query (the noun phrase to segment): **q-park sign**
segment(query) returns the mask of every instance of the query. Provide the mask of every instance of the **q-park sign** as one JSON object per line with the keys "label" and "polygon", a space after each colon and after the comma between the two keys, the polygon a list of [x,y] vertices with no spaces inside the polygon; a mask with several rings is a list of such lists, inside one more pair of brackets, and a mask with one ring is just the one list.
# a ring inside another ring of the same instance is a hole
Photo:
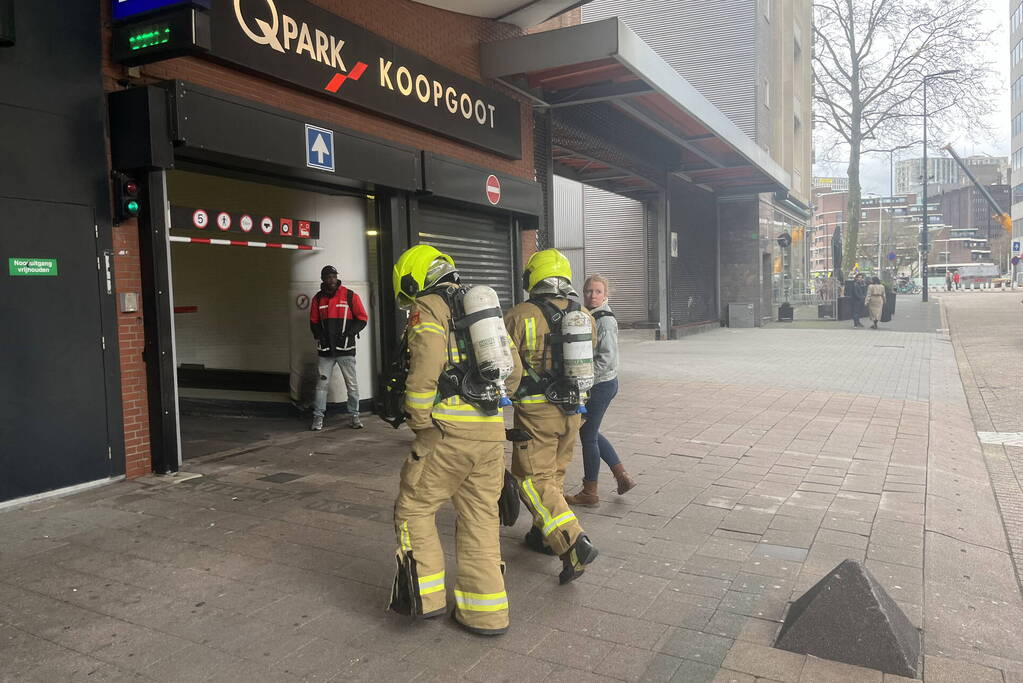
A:
{"label": "q-park sign", "polygon": [[322,96],[379,113],[515,159],[521,158],[520,103],[504,94],[447,69],[418,54],[394,44],[342,18],[304,0],[222,0],[214,3],[211,12],[211,58],[265,74],[282,82],[318,93]]}

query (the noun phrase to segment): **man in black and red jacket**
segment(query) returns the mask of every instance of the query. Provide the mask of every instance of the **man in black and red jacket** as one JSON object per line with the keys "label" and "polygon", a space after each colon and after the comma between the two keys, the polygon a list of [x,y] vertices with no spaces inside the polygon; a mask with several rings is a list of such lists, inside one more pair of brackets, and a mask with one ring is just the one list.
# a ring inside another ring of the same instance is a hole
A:
{"label": "man in black and red jacket", "polygon": [[335,364],[340,368],[347,388],[347,405],[353,430],[363,428],[359,413],[359,400],[356,367],[356,337],[367,325],[368,315],[359,296],[353,291],[340,285],[337,268],[327,264],[321,271],[321,290],[313,297],[310,307],[310,326],[317,343],[318,358],[318,375],[314,405],[314,417],[311,428],[315,431],[322,429],[329,383]]}

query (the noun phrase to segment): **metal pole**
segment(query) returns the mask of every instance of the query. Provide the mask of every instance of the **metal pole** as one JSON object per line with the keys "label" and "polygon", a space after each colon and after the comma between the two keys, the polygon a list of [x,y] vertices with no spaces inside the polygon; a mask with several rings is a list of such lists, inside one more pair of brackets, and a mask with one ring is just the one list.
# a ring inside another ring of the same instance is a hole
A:
{"label": "metal pole", "polygon": [[[889,150],[890,162],[890,198],[893,203],[889,205],[889,236],[893,241],[893,247],[898,246],[894,239],[894,176],[893,165],[894,149]],[[889,282],[895,282],[894,273],[890,273],[888,278]],[[890,266],[895,266],[894,261]]]}
{"label": "metal pole", "polygon": [[926,94],[927,76],[923,80],[923,201],[923,219],[921,247],[922,302],[929,302],[928,291],[929,287],[928,278],[928,241],[929,237],[928,214],[928,175],[927,152],[927,101]]}
{"label": "metal pole", "polygon": [[878,214],[878,234],[877,257],[877,275],[880,279],[882,275],[882,228],[883,224],[882,213],[883,208],[882,205],[882,199],[879,199]]}

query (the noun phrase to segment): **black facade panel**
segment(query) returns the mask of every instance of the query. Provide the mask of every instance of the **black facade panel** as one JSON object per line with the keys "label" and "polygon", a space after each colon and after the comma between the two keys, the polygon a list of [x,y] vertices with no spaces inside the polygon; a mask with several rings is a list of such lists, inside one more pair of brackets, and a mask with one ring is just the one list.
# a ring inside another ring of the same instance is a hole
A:
{"label": "black facade panel", "polygon": [[[295,115],[176,80],[170,84],[173,108],[172,131],[179,156],[192,160],[238,167],[330,186],[349,186],[367,183],[407,190],[418,190],[421,186],[420,154],[417,150],[348,130],[335,128],[326,123],[299,118]],[[333,172],[309,168],[306,163],[305,124],[333,131],[335,168]]]}
{"label": "black facade panel", "polygon": [[166,89],[153,86],[113,92],[108,96],[110,128],[117,133],[111,136],[111,154],[113,167],[120,170],[174,168],[174,151],[171,141],[169,114],[169,95]]}
{"label": "black facade panel", "polygon": [[[424,190],[436,196],[482,206],[516,212],[538,217],[543,211],[541,187],[538,183],[527,181],[431,153],[423,152]],[[491,175],[499,181],[500,195],[496,202],[488,197],[488,179]]]}
{"label": "black facade panel", "polygon": [[101,72],[100,2],[58,3],[14,0],[18,36],[14,46],[0,48],[0,228],[0,263],[11,269],[11,259],[57,259],[56,276],[0,274],[0,374],[0,469],[0,501],[124,473],[117,330],[112,289],[107,287],[111,253],[110,199]]}
{"label": "black facade panel", "polygon": [[[17,264],[28,259],[55,259],[57,275],[14,276],[4,272],[0,276],[0,373],[0,501],[16,498],[107,477],[114,473],[108,436],[108,417],[101,309],[104,297],[92,224],[92,208],[79,205],[23,200],[0,199],[0,213],[4,218],[0,240],[0,260],[7,271],[13,258]],[[23,230],[25,225],[48,225],[50,230]]]}

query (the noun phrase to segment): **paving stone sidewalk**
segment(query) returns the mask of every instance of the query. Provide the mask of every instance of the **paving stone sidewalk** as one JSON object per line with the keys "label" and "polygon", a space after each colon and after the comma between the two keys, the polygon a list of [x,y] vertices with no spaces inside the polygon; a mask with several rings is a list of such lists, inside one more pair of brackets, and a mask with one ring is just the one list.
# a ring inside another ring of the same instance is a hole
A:
{"label": "paving stone sidewalk", "polygon": [[[504,681],[896,681],[895,677],[770,648],[788,604],[846,557],[864,561],[923,634],[925,681],[1023,681],[1023,608],[999,512],[949,339],[936,333],[770,328],[761,330],[722,330],[676,342],[629,342],[623,346],[622,390],[604,424],[639,485],[626,496],[615,496],[608,475],[601,482],[602,506],[576,510],[602,555],[579,581],[559,587],[556,560],[531,553],[521,544],[528,520],[502,532],[513,623],[509,634],[491,640],[464,634],[448,620],[410,623],[384,610],[394,562],[391,506],[409,435],[374,420],[361,433],[340,428],[242,453],[189,460],[186,475],[115,484],[71,497],[0,511],[0,680],[315,681]],[[453,551],[453,514],[447,506],[438,517],[446,549]],[[568,480],[582,476],[577,457]]]}
{"label": "paving stone sidewalk", "polygon": [[1018,378],[1023,352],[1023,308],[1020,299],[1023,294],[1006,292],[1003,296],[972,293],[969,297],[950,295],[942,298],[947,323],[950,328],[965,390],[993,485],[1014,560],[1017,580],[1023,576],[1023,389]]}

